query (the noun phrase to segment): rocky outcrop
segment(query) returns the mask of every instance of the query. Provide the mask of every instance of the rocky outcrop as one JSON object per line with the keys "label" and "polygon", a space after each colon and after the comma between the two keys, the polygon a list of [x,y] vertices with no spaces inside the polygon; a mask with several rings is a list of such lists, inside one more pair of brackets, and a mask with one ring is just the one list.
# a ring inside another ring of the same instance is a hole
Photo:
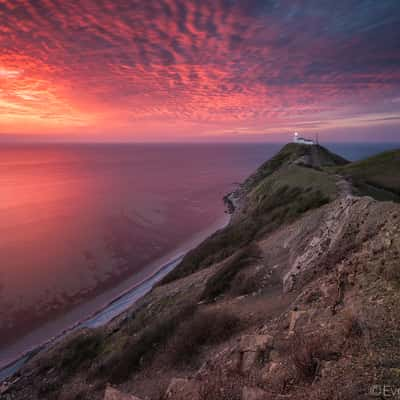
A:
{"label": "rocky outcrop", "polygon": [[262,359],[264,360],[269,358],[269,353],[273,346],[273,337],[268,335],[247,335],[240,337],[238,346],[237,350],[238,354],[238,366],[239,370],[243,373],[247,373],[256,366],[258,361]]}

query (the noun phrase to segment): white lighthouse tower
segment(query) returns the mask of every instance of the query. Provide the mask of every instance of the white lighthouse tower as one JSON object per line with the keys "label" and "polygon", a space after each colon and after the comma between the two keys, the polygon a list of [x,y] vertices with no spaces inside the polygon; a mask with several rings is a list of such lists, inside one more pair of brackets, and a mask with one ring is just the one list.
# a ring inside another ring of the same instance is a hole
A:
{"label": "white lighthouse tower", "polygon": [[300,137],[298,132],[295,132],[293,138],[293,142],[298,144],[313,145],[316,143],[312,140]]}

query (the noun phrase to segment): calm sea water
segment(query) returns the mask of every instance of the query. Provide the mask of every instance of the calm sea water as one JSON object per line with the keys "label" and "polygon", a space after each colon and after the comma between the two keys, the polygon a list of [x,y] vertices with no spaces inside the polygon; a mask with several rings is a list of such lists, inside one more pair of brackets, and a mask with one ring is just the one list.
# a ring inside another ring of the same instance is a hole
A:
{"label": "calm sea water", "polygon": [[[143,270],[153,262],[180,247],[198,233],[218,224],[224,214],[223,195],[230,191],[259,165],[278,151],[281,145],[277,144],[197,145],[41,145],[0,147],[0,365],[15,356],[14,352],[25,350],[43,335],[43,328],[39,335],[24,341],[24,337],[50,321],[58,321],[47,333],[51,335],[93,312],[99,303],[89,301],[106,293],[128,279],[130,284],[143,278]],[[346,144],[327,146],[350,159],[358,159],[383,149],[376,147]]]}

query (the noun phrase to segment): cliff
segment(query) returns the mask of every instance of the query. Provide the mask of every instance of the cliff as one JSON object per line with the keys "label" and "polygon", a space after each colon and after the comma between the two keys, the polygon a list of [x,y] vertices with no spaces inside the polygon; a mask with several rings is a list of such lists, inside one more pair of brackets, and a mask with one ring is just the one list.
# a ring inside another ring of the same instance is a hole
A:
{"label": "cliff", "polygon": [[230,224],[187,254],[181,264],[133,308],[101,329],[75,333],[45,353],[39,353],[12,380],[3,395],[13,399],[132,399],[134,395],[142,399],[254,400],[283,398],[298,399],[365,399],[370,393],[379,395],[384,385],[395,390],[400,380],[400,327],[398,321],[400,306],[400,207],[398,201],[400,151],[385,154],[359,163],[350,163],[320,146],[289,144],[257,170],[229,199],[235,207]]}

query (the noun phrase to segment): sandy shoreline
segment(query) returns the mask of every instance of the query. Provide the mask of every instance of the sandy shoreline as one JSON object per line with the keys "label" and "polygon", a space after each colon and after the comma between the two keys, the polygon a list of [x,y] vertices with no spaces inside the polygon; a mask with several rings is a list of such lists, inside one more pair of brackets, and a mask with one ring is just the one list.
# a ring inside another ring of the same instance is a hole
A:
{"label": "sandy shoreline", "polygon": [[47,323],[11,345],[0,353],[0,383],[17,372],[31,357],[61,340],[68,334],[75,330],[83,328],[94,328],[104,325],[111,320],[120,315],[151,290],[153,286],[172,270],[181,260],[187,252],[194,248],[214,232],[224,227],[229,221],[229,217],[226,213],[212,225],[206,229],[198,233],[186,242],[180,244],[176,249],[151,263],[129,279],[71,311],[61,318]]}

